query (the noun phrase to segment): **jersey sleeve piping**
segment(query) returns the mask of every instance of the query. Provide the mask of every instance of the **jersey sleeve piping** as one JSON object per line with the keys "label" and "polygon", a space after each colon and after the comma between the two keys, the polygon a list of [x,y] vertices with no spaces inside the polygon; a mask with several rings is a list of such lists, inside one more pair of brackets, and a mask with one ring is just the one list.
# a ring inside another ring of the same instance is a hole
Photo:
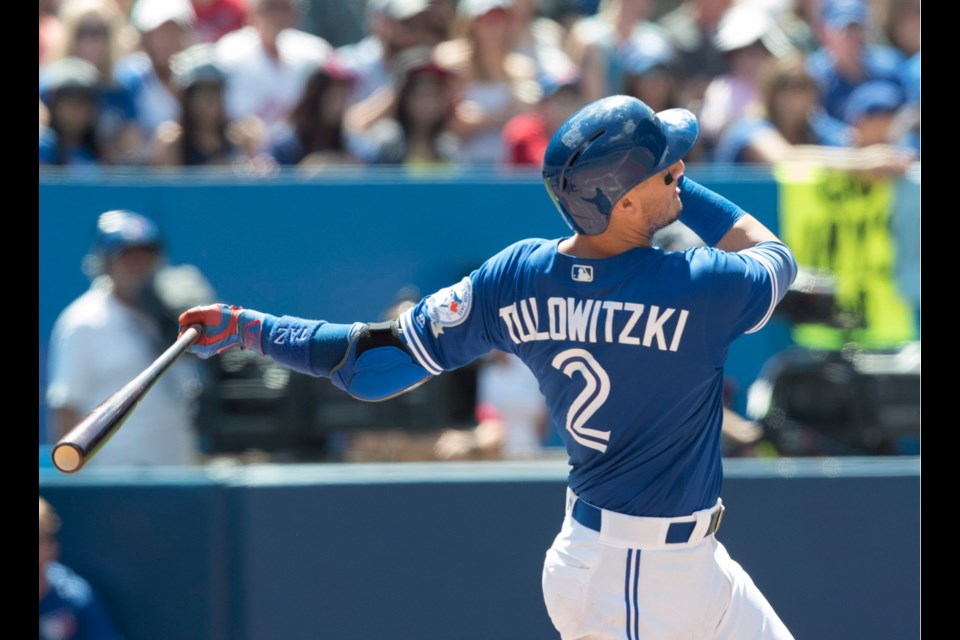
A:
{"label": "jersey sleeve piping", "polygon": [[746,331],[745,334],[755,333],[765,326],[769,320],[780,298],[779,293],[779,282],[770,259],[763,252],[752,247],[739,252],[739,253],[750,257],[758,261],[767,273],[771,284],[770,297],[770,302],[764,315],[756,325]]}
{"label": "jersey sleeve piping", "polygon": [[418,363],[425,369],[434,375],[440,375],[444,370],[432,359],[422,343],[413,325],[412,316],[413,309],[409,309],[399,317],[400,324],[404,341]]}

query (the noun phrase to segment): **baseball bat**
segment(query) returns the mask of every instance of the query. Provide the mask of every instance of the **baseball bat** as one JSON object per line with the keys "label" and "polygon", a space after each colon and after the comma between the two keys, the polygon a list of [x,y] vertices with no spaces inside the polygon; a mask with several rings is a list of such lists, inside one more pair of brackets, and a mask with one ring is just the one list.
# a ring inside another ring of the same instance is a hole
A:
{"label": "baseball bat", "polygon": [[102,402],[57,442],[53,448],[51,454],[54,466],[63,473],[74,473],[80,470],[107,442],[121,427],[146,394],[175,361],[192,346],[201,335],[200,325],[191,325],[177,339],[174,343],[135,378]]}

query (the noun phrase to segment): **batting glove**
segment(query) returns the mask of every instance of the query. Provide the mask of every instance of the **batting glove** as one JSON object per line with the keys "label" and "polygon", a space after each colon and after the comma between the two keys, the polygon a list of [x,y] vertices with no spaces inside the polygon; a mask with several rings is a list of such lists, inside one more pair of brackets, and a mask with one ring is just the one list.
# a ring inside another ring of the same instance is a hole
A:
{"label": "batting glove", "polygon": [[250,349],[262,354],[261,341],[262,324],[266,314],[225,304],[192,307],[179,316],[180,335],[191,325],[200,325],[201,335],[189,351],[204,360],[228,350],[237,348]]}

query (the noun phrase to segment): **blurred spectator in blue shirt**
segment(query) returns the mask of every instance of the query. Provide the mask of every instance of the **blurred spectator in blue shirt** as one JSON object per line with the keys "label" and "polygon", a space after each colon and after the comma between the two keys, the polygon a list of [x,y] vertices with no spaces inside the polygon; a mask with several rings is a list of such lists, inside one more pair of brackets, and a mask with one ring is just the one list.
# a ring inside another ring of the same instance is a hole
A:
{"label": "blurred spectator in blue shirt", "polygon": [[98,167],[102,161],[101,145],[97,135],[97,125],[99,106],[97,97],[98,73],[95,67],[80,58],[67,57],[50,64],[47,70],[45,91],[46,103],[47,123],[40,126],[39,135],[39,166],[82,167]]}
{"label": "blurred spectator in blue shirt", "polygon": [[[135,35],[115,0],[64,0],[59,16],[64,28],[64,36],[59,50],[52,53],[51,62],[67,56],[84,59],[95,67],[100,75],[97,89],[99,108],[97,128],[103,163],[114,165],[124,164],[136,159],[142,147],[142,140],[137,121],[136,105],[131,92],[124,86],[116,82],[113,75],[115,62],[129,51],[135,41]],[[41,99],[45,99],[49,63],[40,68],[39,86]]]}
{"label": "blurred spectator in blue shirt", "polygon": [[871,14],[867,0],[824,0],[822,19],[822,30],[823,46],[808,58],[808,69],[820,88],[821,103],[830,117],[843,121],[847,101],[850,95],[859,85],[872,80],[886,80],[898,83],[903,54],[892,46],[868,43]]}
{"label": "blurred spectator in blue shirt", "polygon": [[871,81],[858,86],[847,101],[844,120],[853,128],[855,144],[861,147],[879,144],[900,144],[895,128],[896,118],[906,103],[904,92],[899,84],[881,81]]}
{"label": "blurred spectator in blue shirt", "polygon": [[856,131],[844,123],[826,116],[820,106],[817,84],[807,72],[802,56],[789,56],[774,62],[763,82],[762,102],[756,105],[756,114],[732,124],[722,136],[714,154],[714,161],[721,163],[754,163],[771,165],[787,161],[807,161],[822,166],[857,171],[872,176],[898,176],[903,174],[914,156],[909,152],[888,143],[869,144],[863,147],[854,146],[857,142]]}
{"label": "blurred spectator in blue shirt", "polygon": [[40,496],[39,504],[39,640],[122,640],[109,612],[89,582],[59,561],[59,545],[57,537],[61,525],[59,516],[49,502]]}
{"label": "blurred spectator in blue shirt", "polygon": [[195,16],[190,0],[138,0],[132,9],[131,22],[140,34],[140,50],[118,60],[114,74],[117,82],[127,88],[135,99],[137,118],[143,138],[142,157],[145,163],[151,154],[149,146],[159,125],[166,121],[179,119],[180,104],[173,83],[173,74],[170,67],[170,59],[189,45]]}

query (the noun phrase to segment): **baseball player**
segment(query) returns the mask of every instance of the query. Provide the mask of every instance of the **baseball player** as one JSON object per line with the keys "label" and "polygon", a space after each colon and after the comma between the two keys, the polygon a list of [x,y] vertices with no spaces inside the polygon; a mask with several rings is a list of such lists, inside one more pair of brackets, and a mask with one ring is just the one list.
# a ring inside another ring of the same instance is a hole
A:
{"label": "baseball player", "polygon": [[[548,193],[573,232],[567,238],[522,240],[505,248],[458,282],[424,298],[393,322],[343,324],[272,315],[235,306],[217,305],[192,308],[180,317],[181,328],[200,323],[203,335],[191,350],[204,358],[234,347],[253,349],[300,372],[329,377],[335,385],[361,400],[380,400],[404,392],[445,371],[461,367],[496,348],[518,355],[538,378],[554,426],[564,439],[571,464],[564,522],[545,558],[542,580],[546,609],[563,639],[749,638],[753,640],[792,637],[761,592],[715,537],[723,513],[720,441],[724,362],[731,343],[742,334],[760,330],[796,276],[793,253],[759,221],[728,200],[685,177],[683,159],[699,139],[699,126],[693,114],[680,108],[656,113],[636,98],[612,95],[589,104],[572,115],[551,138],[542,165]],[[706,246],[669,253],[651,244],[654,232],[679,218],[702,238]]]}

